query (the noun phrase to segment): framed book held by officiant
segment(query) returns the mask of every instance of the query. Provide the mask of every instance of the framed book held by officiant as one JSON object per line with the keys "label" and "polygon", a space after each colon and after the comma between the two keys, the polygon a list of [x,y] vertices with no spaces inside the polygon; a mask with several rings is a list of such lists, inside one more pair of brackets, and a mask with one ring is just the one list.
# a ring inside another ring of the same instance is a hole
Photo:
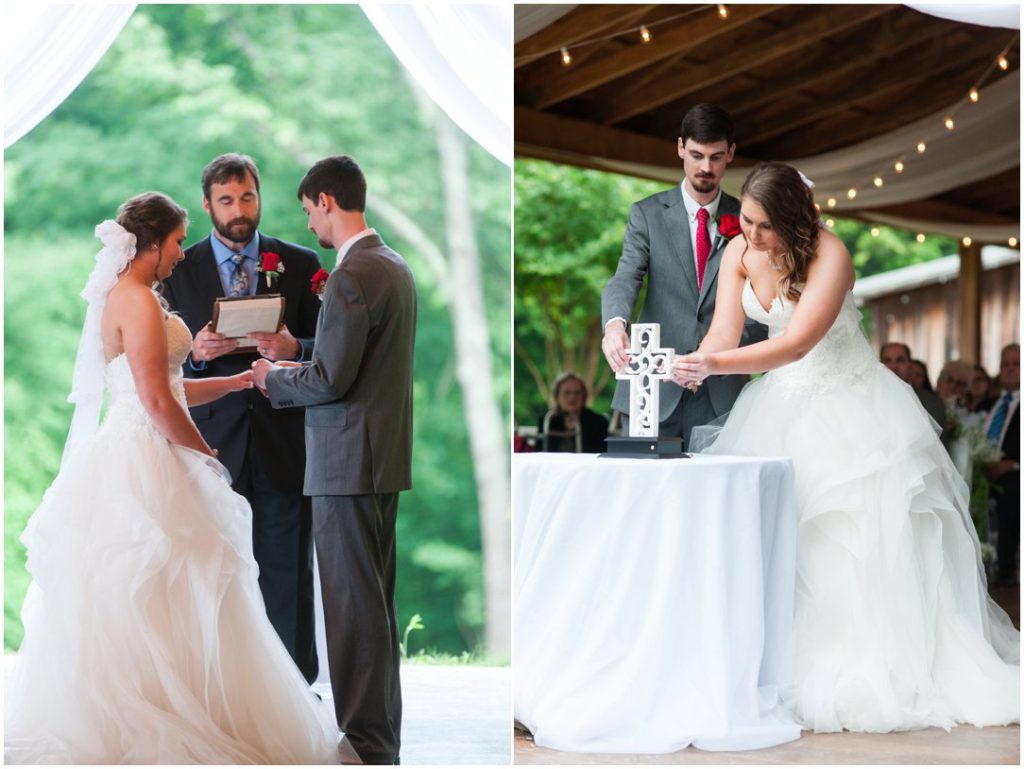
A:
{"label": "framed book held by officiant", "polygon": [[285,308],[285,298],[279,294],[263,294],[249,297],[219,297],[214,302],[211,330],[230,339],[237,339],[240,343],[233,353],[254,352],[258,343],[248,335],[255,333],[276,333],[283,323]]}

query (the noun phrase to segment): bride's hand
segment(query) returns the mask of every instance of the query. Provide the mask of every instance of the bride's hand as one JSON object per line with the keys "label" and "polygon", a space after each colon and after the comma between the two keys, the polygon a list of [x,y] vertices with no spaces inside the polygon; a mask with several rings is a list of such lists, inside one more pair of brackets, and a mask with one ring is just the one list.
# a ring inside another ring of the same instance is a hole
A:
{"label": "bride's hand", "polygon": [[245,370],[232,377],[233,381],[233,389],[237,391],[239,390],[252,389],[254,386],[253,377],[253,373],[251,369]]}
{"label": "bride's hand", "polygon": [[703,382],[711,373],[711,356],[703,353],[694,352],[685,355],[675,356],[673,360],[672,373],[672,380],[680,386],[693,390]]}

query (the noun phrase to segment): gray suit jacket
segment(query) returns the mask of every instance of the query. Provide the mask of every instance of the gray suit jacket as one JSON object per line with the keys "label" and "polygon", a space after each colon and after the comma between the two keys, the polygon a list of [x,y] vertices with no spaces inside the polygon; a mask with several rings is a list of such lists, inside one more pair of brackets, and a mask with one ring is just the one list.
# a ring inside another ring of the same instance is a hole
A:
{"label": "gray suit jacket", "polygon": [[[689,223],[679,185],[632,204],[618,267],[602,294],[602,323],[607,324],[614,316],[632,320],[636,301],[646,274],[648,291],[637,322],[661,324],[661,343],[681,354],[695,350],[709,329],[714,308],[718,272],[726,240],[720,235],[713,241],[702,287],[698,293],[695,260],[691,244]],[[708,422],[731,409],[748,376],[711,376],[702,386],[707,388],[714,413],[701,415],[700,422]],[[674,412],[683,390],[671,381],[662,381],[660,386],[659,421],[663,421]],[[612,403],[614,408],[629,414],[629,382],[619,380]],[[768,331],[764,326],[748,319],[741,344],[765,339]],[[739,214],[739,201],[723,192],[716,215]]]}
{"label": "gray suit jacket", "polygon": [[267,392],[273,407],[306,406],[305,427],[307,456],[304,493],[311,496],[378,494],[397,492],[411,488],[413,357],[417,301],[413,275],[405,261],[373,234],[357,241],[328,279],[318,320],[311,363],[300,367],[276,369],[267,375]]}

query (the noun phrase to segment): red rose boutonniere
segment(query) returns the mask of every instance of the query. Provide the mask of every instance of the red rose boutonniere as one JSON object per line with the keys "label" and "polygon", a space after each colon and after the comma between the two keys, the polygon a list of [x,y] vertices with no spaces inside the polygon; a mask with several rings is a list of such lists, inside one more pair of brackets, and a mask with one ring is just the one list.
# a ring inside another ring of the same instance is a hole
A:
{"label": "red rose boutonniere", "polygon": [[741,233],[741,229],[739,219],[735,214],[723,214],[718,220],[718,231],[721,236],[727,239],[730,239]]}
{"label": "red rose boutonniere", "polygon": [[329,274],[326,270],[321,268],[311,277],[311,288],[313,293],[322,301]]}
{"label": "red rose boutonniere", "polygon": [[259,272],[264,273],[266,279],[267,287],[270,288],[272,279],[277,279],[285,270],[279,254],[275,252],[266,251],[261,253],[256,269]]}

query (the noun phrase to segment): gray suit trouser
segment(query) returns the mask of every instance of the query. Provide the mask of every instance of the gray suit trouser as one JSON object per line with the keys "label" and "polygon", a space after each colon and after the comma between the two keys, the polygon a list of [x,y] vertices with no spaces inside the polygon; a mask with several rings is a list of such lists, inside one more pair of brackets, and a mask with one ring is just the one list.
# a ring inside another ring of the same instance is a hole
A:
{"label": "gray suit trouser", "polygon": [[365,764],[395,764],[399,757],[401,718],[400,660],[399,635],[395,605],[396,544],[395,531],[399,494],[391,494],[313,497],[313,524],[324,609],[329,671],[338,725]]}
{"label": "gray suit trouser", "polygon": [[[701,387],[694,393],[687,389],[683,390],[679,402],[671,414],[663,421],[659,423],[659,436],[666,437],[681,437],[683,441],[683,450],[688,452],[691,432],[695,426],[707,424],[716,418],[706,387]],[[628,437],[629,421],[628,414],[623,416],[623,435]]]}

